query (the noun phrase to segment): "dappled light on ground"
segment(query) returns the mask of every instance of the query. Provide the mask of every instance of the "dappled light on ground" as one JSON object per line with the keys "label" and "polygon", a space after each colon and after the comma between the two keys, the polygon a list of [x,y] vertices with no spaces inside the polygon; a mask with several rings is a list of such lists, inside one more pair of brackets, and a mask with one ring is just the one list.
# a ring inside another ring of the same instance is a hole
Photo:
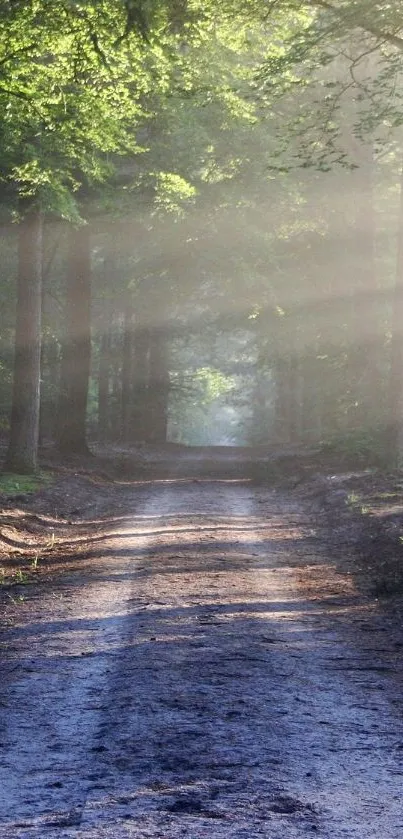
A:
{"label": "dappled light on ground", "polygon": [[75,526],[74,544],[79,548],[42,590],[42,594],[8,608],[9,628],[3,642],[5,722],[4,758],[0,775],[4,800],[0,835],[9,839],[50,837],[178,839],[187,832],[194,839],[299,838],[313,832],[336,839],[395,839],[400,821],[399,744],[403,735],[398,663],[400,638],[385,636],[384,625],[375,605],[360,594],[352,580],[325,551],[320,534],[302,505],[279,493],[236,482],[187,482],[157,484],[152,488],[116,487],[114,508]]}

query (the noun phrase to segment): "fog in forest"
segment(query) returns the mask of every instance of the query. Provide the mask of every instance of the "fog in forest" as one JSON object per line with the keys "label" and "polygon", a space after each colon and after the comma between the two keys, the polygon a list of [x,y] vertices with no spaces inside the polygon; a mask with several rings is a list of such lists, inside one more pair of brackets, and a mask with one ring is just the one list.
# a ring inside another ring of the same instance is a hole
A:
{"label": "fog in forest", "polygon": [[395,462],[400,449],[402,336],[401,331],[403,205],[401,199],[403,42],[398,4],[279,3],[264,9],[258,4],[228,4],[219,9],[158,4],[141,25],[126,15],[124,3],[89,4],[87,24],[75,6],[55,9],[54,20],[23,10],[19,4],[3,13],[5,86],[0,91],[6,116],[2,138],[1,249],[2,327],[0,341],[0,422],[10,439],[8,461],[13,468],[34,469],[38,444],[55,443],[60,452],[86,453],[94,443],[263,446],[297,444],[333,446]]}

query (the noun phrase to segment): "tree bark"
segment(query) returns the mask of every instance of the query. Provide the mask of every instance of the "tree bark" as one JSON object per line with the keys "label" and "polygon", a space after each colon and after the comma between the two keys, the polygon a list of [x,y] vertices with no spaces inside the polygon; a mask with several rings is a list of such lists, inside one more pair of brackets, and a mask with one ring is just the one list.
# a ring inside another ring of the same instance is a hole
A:
{"label": "tree bark", "polygon": [[124,316],[119,312],[115,312],[112,318],[111,339],[111,346],[110,391],[109,405],[110,427],[110,439],[116,441],[121,438],[122,418],[122,369],[123,347],[123,337],[124,329],[123,324]]}
{"label": "tree bark", "polygon": [[89,384],[91,353],[91,275],[90,238],[88,225],[76,229],[71,227],[69,239],[69,260],[67,280],[66,317],[66,331],[62,351],[61,375],[58,420],[58,434],[57,445],[60,451],[66,454],[90,454],[86,439],[86,415]]}
{"label": "tree bark", "polygon": [[148,400],[150,416],[150,421],[148,427],[148,441],[155,443],[165,443],[167,438],[169,384],[169,373],[167,361],[167,332],[163,327],[155,326],[150,331],[149,380],[149,389]]}
{"label": "tree bark", "polygon": [[134,442],[148,440],[149,424],[148,395],[149,355],[150,338],[149,333],[149,328],[140,324],[136,326],[134,334],[134,365],[133,380],[132,403],[132,413],[130,427],[130,439]]}
{"label": "tree bark", "polygon": [[322,395],[322,391],[319,380],[318,361],[315,353],[306,353],[302,358],[300,362],[301,390],[301,438],[307,442],[316,442],[320,441],[322,434],[322,406],[321,401]]}
{"label": "tree bark", "polygon": [[130,299],[127,299],[124,313],[123,330],[122,365],[121,400],[121,436],[124,441],[129,441],[131,434],[130,428],[132,413],[133,384],[134,350],[134,316],[132,303]]}
{"label": "tree bark", "polygon": [[359,167],[353,175],[355,179],[353,233],[351,241],[351,271],[353,279],[352,318],[352,326],[349,353],[349,369],[354,408],[350,413],[351,426],[357,429],[375,427],[379,419],[381,379],[379,366],[383,347],[383,337],[381,327],[382,314],[379,307],[379,297],[375,265],[375,231],[374,194],[374,164],[372,147],[361,146],[359,150]]}
{"label": "tree bark", "polygon": [[40,402],[41,317],[42,285],[42,217],[39,209],[29,207],[26,214],[20,224],[18,244],[18,266],[16,323],[14,369],[10,437],[6,463],[6,469],[18,473],[33,473],[37,467]]}
{"label": "tree bark", "polygon": [[102,331],[99,341],[99,356],[98,379],[98,436],[101,441],[106,441],[109,437],[110,426],[109,395],[110,362],[111,344],[111,336],[109,330],[105,327]]}
{"label": "tree bark", "polygon": [[386,428],[386,446],[388,460],[392,466],[399,465],[402,439],[403,393],[403,167],[402,165],[401,180],[397,251],[396,274],[392,305],[390,359],[389,386],[388,391],[388,414]]}
{"label": "tree bark", "polygon": [[41,375],[40,418],[40,425],[39,434],[40,444],[42,444],[47,440],[54,440],[55,435],[56,415],[55,407],[57,403],[60,367],[59,350],[57,343],[54,338],[50,336],[42,339],[41,366],[42,370]]}
{"label": "tree bark", "polygon": [[289,370],[288,359],[283,357],[278,357],[275,362],[274,368],[275,372],[276,396],[276,406],[274,430],[275,440],[281,443],[290,442],[289,413]]}
{"label": "tree bark", "polygon": [[275,436],[280,442],[295,442],[298,436],[300,411],[299,392],[299,362],[297,353],[296,328],[295,316],[290,315],[281,330],[277,330],[277,356],[274,368],[275,372],[276,393]]}

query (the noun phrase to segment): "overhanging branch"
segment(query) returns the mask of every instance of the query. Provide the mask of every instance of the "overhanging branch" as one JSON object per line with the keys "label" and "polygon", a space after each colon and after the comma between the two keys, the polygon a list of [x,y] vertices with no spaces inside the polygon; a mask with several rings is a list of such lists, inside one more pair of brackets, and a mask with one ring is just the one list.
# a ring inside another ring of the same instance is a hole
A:
{"label": "overhanging branch", "polygon": [[356,17],[352,14],[348,15],[348,7],[339,8],[327,0],[310,0],[309,5],[324,9],[332,14],[338,19],[343,22],[348,16],[353,23],[358,27],[372,35],[379,40],[391,44],[401,51],[403,51],[403,37],[375,25],[365,17],[358,14]]}

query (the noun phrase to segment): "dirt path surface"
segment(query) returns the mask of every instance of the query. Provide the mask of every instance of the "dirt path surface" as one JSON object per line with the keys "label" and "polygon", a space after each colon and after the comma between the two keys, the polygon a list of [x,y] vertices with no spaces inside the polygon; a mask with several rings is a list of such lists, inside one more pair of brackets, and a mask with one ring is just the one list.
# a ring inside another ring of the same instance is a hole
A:
{"label": "dirt path surface", "polygon": [[0,837],[100,839],[106,837],[146,839],[242,839],[318,836],[327,839],[396,839],[403,834],[403,744],[401,636],[370,601],[355,591],[351,578],[338,572],[304,506],[289,496],[242,480],[189,476],[196,465],[186,462],[172,479],[116,486],[114,513],[100,519],[99,529],[79,563],[54,584],[40,585],[28,604],[9,604],[9,627],[2,632],[3,673],[0,690]]}

